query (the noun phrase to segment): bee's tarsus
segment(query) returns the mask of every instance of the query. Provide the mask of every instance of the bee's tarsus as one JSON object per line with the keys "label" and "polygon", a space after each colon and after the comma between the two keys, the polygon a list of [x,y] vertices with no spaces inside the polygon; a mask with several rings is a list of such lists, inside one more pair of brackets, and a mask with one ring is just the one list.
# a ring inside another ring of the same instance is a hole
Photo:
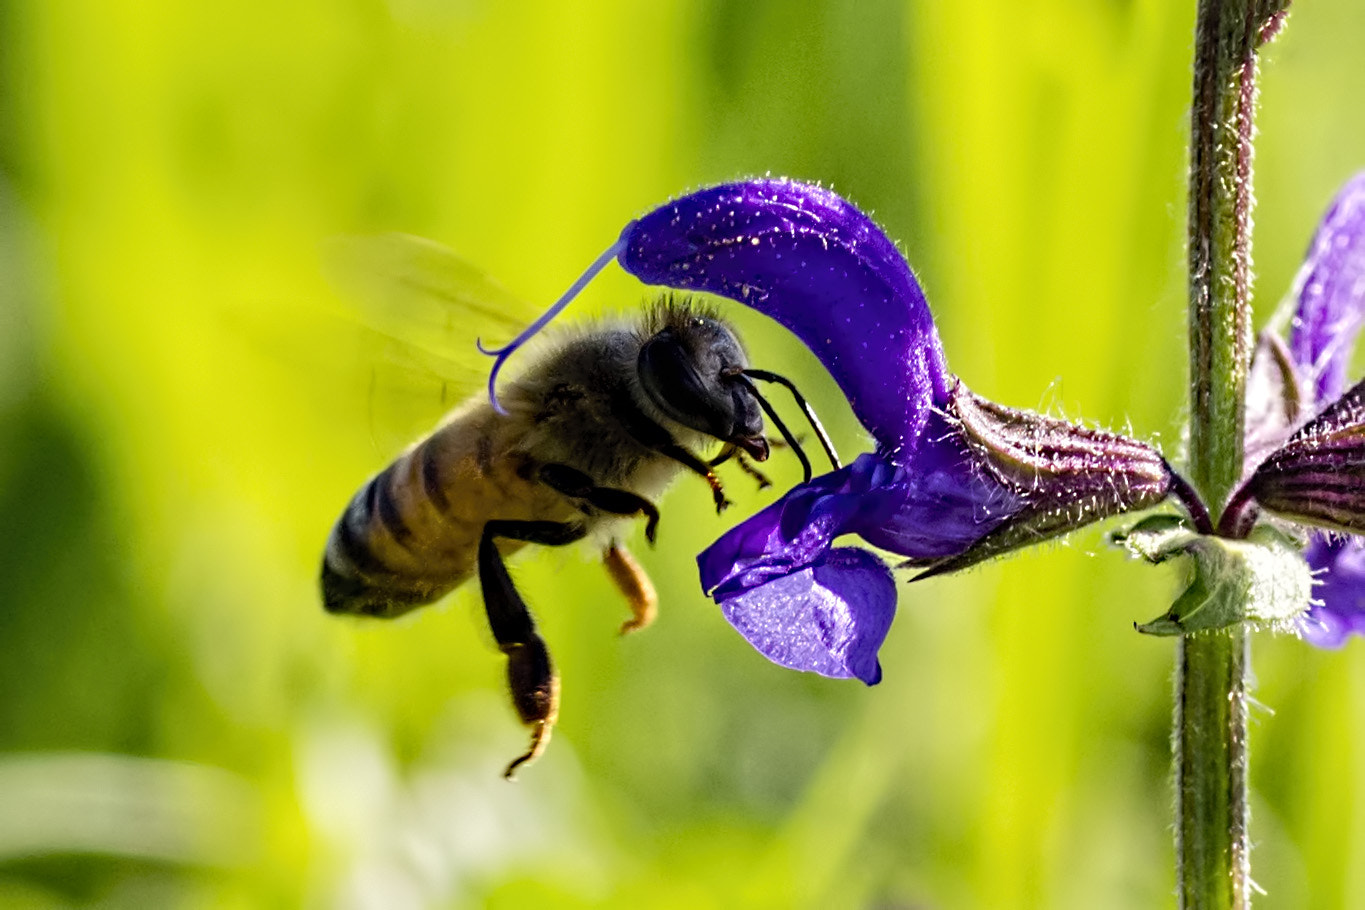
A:
{"label": "bee's tarsus", "polygon": [[522,766],[529,763],[539,757],[544,751],[550,739],[553,724],[547,720],[532,724],[532,734],[531,745],[527,752],[519,756],[507,765],[502,777],[509,782],[516,782],[516,771]]}
{"label": "bee's tarsus", "polygon": [[612,580],[626,599],[632,613],[632,618],[624,622],[620,629],[622,635],[637,631],[652,623],[657,613],[657,593],[648,576],[629,551],[623,546],[614,543],[603,554],[604,566]]}
{"label": "bee's tarsus", "polygon": [[724,495],[722,483],[708,463],[680,445],[671,442],[659,448],[660,453],[678,462],[688,469],[704,478],[711,488],[716,508],[718,514],[732,503]]}
{"label": "bee's tarsus", "polygon": [[711,488],[717,514],[721,513],[732,503],[724,494],[723,487],[719,478],[712,471],[707,471],[704,476]]}

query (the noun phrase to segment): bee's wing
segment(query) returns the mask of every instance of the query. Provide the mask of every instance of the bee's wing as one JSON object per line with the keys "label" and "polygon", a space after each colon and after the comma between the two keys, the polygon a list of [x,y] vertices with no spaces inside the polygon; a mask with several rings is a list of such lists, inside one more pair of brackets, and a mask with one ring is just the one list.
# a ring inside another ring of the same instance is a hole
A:
{"label": "bee's wing", "polygon": [[362,324],[451,365],[475,362],[485,371],[489,362],[476,353],[475,339],[494,342],[515,336],[541,309],[525,302],[441,244],[411,235],[395,233],[379,235],[335,238],[324,249],[324,272],[358,313]]}
{"label": "bee's wing", "polygon": [[343,317],[357,324],[368,385],[366,396],[372,435],[378,448],[392,448],[392,441],[427,431],[445,410],[484,387],[492,360],[478,353],[474,341],[497,342],[513,337],[540,312],[440,243],[411,235],[393,234],[341,237],[328,241],[323,254],[324,273],[344,303]]}

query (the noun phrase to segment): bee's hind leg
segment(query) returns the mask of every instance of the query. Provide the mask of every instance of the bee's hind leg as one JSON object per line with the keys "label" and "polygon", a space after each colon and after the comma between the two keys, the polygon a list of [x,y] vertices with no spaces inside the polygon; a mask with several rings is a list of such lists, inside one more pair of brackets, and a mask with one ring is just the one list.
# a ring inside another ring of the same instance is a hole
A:
{"label": "bee's hind leg", "polygon": [[582,500],[605,513],[624,516],[643,515],[646,519],[645,535],[650,544],[655,543],[659,514],[657,507],[647,499],[627,490],[598,486],[591,476],[575,468],[561,464],[546,464],[540,468],[539,475],[540,481],[563,495]]}
{"label": "bee's hind leg", "polygon": [[614,541],[604,553],[603,561],[608,574],[626,599],[632,612],[632,618],[624,622],[620,629],[622,635],[642,629],[652,623],[657,613],[657,593],[650,579],[630,552],[623,546]]}
{"label": "bee's hind leg", "polygon": [[542,521],[492,520],[485,524],[479,547],[478,568],[487,617],[495,639],[508,660],[508,681],[514,705],[521,719],[533,731],[529,750],[510,763],[503,774],[506,779],[513,779],[517,768],[541,755],[548,743],[559,705],[559,683],[546,644],[536,630],[535,623],[525,603],[514,586],[495,542],[496,537],[551,545],[564,545],[585,537],[586,529],[582,524]]}

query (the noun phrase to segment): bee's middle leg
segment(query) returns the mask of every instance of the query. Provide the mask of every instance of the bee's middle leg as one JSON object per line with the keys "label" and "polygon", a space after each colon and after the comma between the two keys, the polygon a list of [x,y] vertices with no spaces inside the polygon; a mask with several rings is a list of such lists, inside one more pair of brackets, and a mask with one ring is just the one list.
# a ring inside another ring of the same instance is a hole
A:
{"label": "bee's middle leg", "polygon": [[650,544],[655,543],[659,514],[657,507],[648,500],[630,491],[597,485],[591,476],[575,468],[561,464],[546,464],[539,469],[539,477],[542,482],[563,495],[579,499],[608,514],[625,516],[644,515],[646,519],[645,535]]}
{"label": "bee's middle leg", "polygon": [[492,520],[485,524],[478,551],[478,571],[488,620],[495,639],[508,660],[508,681],[514,705],[521,719],[533,731],[529,750],[510,763],[503,776],[512,779],[518,767],[536,758],[544,751],[557,716],[559,701],[559,683],[546,644],[537,631],[533,617],[511,580],[495,541],[496,537],[550,545],[564,545],[585,537],[586,529],[582,524],[545,521]]}
{"label": "bee's middle leg", "polygon": [[627,430],[642,445],[676,462],[705,479],[711,489],[717,513],[721,512],[731,504],[724,494],[721,482],[708,463],[675,441],[663,427],[641,415],[638,419],[625,421]]}

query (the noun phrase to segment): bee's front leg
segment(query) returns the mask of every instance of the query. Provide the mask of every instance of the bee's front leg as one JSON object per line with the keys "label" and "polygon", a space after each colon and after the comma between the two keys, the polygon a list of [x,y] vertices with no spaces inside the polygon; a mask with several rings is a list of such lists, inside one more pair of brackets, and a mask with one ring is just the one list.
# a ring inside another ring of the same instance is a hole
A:
{"label": "bee's front leg", "polygon": [[724,494],[721,482],[708,463],[684,447],[676,443],[671,442],[657,449],[661,454],[677,462],[705,479],[711,488],[716,509],[718,514],[731,504]]}
{"label": "bee's front leg", "polygon": [[583,538],[587,532],[582,524],[543,521],[492,520],[485,524],[479,547],[478,568],[487,617],[495,639],[508,660],[508,681],[514,705],[521,719],[533,731],[529,750],[510,763],[503,774],[510,781],[519,767],[539,756],[548,743],[559,705],[559,683],[545,643],[536,630],[534,619],[512,582],[495,541],[496,537],[550,545],[564,545]]}
{"label": "bee's front leg", "polygon": [[717,514],[731,504],[724,494],[721,482],[708,463],[678,443],[663,427],[641,415],[633,419],[626,415],[620,415],[624,426],[633,437],[644,446],[682,465],[705,479],[711,488]]}

